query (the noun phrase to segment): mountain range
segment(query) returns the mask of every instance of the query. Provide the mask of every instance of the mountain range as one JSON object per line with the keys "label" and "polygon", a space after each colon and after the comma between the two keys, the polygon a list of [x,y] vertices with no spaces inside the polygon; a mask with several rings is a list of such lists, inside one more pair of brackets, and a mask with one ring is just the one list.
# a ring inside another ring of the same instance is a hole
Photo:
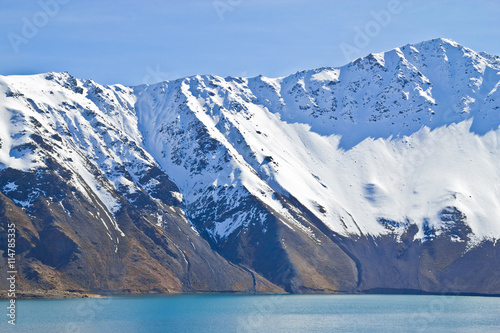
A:
{"label": "mountain range", "polygon": [[[451,40],[439,38],[363,57],[339,68],[323,67],[278,78],[256,77],[248,78],[201,75],[135,87],[101,84],[62,73],[0,77],[0,240],[6,245],[8,224],[15,223],[18,284],[21,291],[50,290],[102,293],[193,292],[294,293],[321,293],[344,292],[500,294],[500,254],[496,244],[500,234],[500,57],[474,51]],[[6,289],[7,268],[1,267],[0,287]],[[7,257],[4,246],[0,252]]]}

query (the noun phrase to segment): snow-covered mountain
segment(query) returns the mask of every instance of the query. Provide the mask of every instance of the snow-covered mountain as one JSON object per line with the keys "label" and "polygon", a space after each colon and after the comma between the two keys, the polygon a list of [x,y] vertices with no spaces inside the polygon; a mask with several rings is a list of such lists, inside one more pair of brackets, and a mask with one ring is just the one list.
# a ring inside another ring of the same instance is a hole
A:
{"label": "snow-covered mountain", "polygon": [[[225,268],[223,276],[250,274],[269,290],[281,287],[294,292],[378,290],[396,289],[500,294],[500,281],[490,276],[500,268],[496,242],[500,237],[500,90],[500,57],[476,52],[447,39],[436,39],[364,57],[337,69],[327,67],[299,72],[283,78],[197,76],[136,87],[102,86],[90,80],[75,79],[66,73],[0,77],[0,192],[27,216],[38,234],[46,222],[36,222],[41,200],[48,203],[50,220],[61,219],[61,229],[72,221],[72,211],[66,208],[67,197],[44,183],[46,173],[63,180],[75,199],[99,209],[86,217],[97,221],[115,253],[120,253],[124,239],[130,238],[122,225],[136,225],[141,218],[168,239],[173,221],[189,231],[188,239],[197,239],[210,252],[207,242],[220,254],[211,254],[215,261],[225,261],[239,273]],[[198,251],[193,243],[177,245],[174,238],[169,246],[183,255]],[[207,289],[225,289],[228,281]],[[39,255],[37,265],[46,265]]]}

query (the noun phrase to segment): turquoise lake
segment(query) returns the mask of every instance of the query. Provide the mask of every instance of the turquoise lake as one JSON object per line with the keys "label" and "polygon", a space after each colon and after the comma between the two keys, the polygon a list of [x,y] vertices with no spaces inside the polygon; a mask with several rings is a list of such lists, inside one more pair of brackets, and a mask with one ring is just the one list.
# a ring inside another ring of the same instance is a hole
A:
{"label": "turquoise lake", "polygon": [[257,296],[235,295],[199,295],[152,296],[120,296],[98,299],[32,300],[21,300],[17,302],[16,327],[7,324],[7,301],[0,301],[3,312],[0,332],[93,332],[121,332],[294,332],[500,332],[500,298],[490,297],[389,295],[273,295]]}

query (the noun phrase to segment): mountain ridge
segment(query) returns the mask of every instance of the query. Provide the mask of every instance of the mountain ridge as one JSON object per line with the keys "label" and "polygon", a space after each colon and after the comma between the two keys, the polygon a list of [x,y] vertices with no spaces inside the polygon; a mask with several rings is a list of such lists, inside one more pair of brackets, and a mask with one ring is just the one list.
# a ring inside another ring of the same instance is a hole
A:
{"label": "mountain ridge", "polygon": [[[167,269],[170,281],[179,280],[175,287],[148,268],[142,281],[154,281],[160,290],[227,290],[309,292],[359,291],[373,289],[413,289],[425,292],[449,291],[499,293],[498,282],[487,278],[488,269],[475,266],[474,259],[497,258],[496,241],[500,237],[499,174],[495,167],[500,158],[498,143],[500,64],[498,57],[477,53],[450,40],[436,39],[364,57],[338,68],[323,67],[273,79],[260,76],[249,78],[198,76],[133,87],[101,85],[63,73],[0,77],[0,134],[0,192],[5,206],[16,205],[29,233],[22,233],[25,241],[26,273],[38,268],[42,281],[49,271],[62,277],[53,286],[62,286],[69,279],[83,291],[106,290],[111,286],[88,278],[89,271],[75,279],[71,262],[94,263],[85,255],[105,240],[86,246],[77,234],[73,220],[94,220],[82,233],[94,235],[97,229],[109,239],[109,261],[117,253],[134,249],[150,259],[150,267]],[[483,280],[468,286],[472,278],[456,269],[465,263],[480,270]],[[42,234],[61,243],[57,259],[47,255],[50,251],[42,238]],[[206,286],[202,276],[208,267],[222,282]],[[63,197],[50,183],[64,178]],[[115,273],[113,283],[127,290],[126,283]],[[135,282],[135,290],[147,290],[148,282]],[[37,285],[32,278],[26,278],[26,285]],[[188,271],[198,269],[196,279]],[[187,236],[174,232],[174,225]],[[81,207],[76,212],[65,207]],[[127,262],[126,255],[116,262]]]}

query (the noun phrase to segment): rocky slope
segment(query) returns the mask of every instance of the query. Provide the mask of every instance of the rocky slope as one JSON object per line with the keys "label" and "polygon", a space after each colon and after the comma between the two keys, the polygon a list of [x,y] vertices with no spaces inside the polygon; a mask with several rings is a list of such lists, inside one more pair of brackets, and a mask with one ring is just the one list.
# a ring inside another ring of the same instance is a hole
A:
{"label": "rocky slope", "polygon": [[[15,223],[17,228],[16,247],[20,291],[33,289],[85,291],[104,293],[141,292],[178,292],[211,291],[265,292],[282,290],[248,268],[236,266],[219,256],[188,222],[181,207],[181,196],[177,187],[144,149],[140,147],[140,135],[133,121],[131,89],[116,87],[108,88],[89,82],[78,81],[66,74],[49,74],[35,77],[12,78],[16,83],[2,86],[2,116],[11,118],[3,118],[2,155],[2,168],[0,172],[0,207],[2,244],[6,244],[6,228],[9,223]],[[6,282],[7,269],[2,269],[0,273]],[[122,88],[122,95],[113,95]]]}
{"label": "rocky slope", "polygon": [[10,221],[16,221],[21,282],[27,288],[109,292],[138,291],[350,292],[450,292],[500,294],[498,239],[500,235],[499,107],[500,58],[473,51],[450,40],[436,39],[361,58],[341,68],[319,68],[276,79],[199,76],[137,87],[104,86],[63,73],[0,77],[0,229]]}

